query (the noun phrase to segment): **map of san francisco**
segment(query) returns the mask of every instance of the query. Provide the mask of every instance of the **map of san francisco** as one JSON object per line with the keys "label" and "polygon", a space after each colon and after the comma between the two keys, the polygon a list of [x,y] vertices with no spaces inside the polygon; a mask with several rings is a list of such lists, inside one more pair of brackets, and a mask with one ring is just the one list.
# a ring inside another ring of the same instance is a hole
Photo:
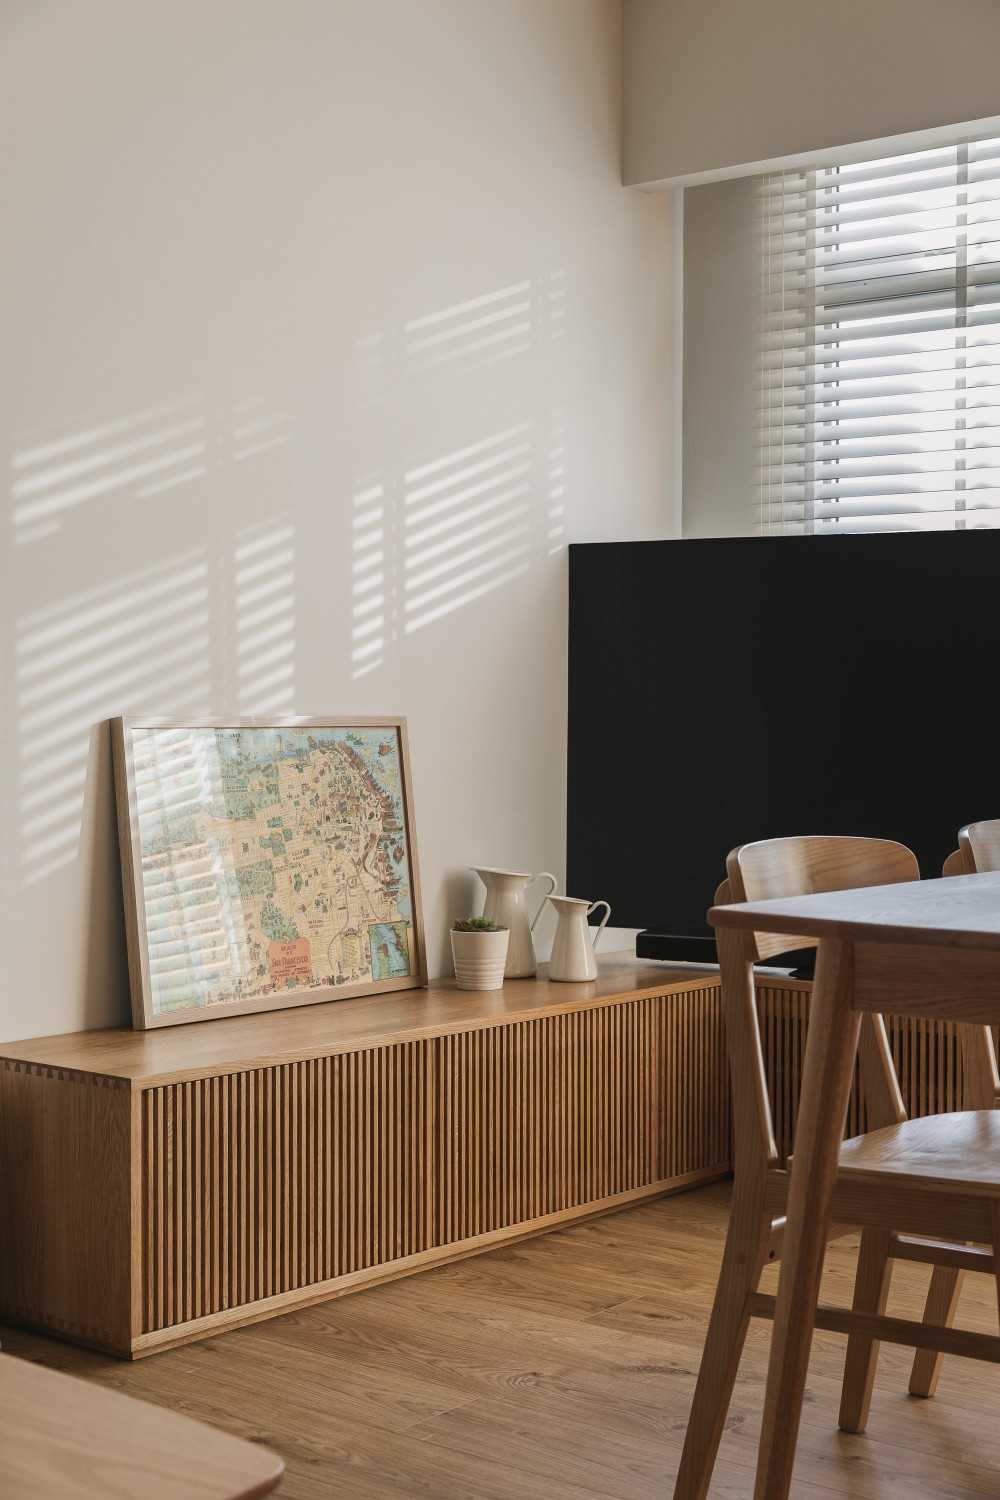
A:
{"label": "map of san francisco", "polygon": [[135,728],[132,742],[153,1012],[157,1013],[195,1006],[221,1006],[309,988],[348,986],[397,979],[416,973],[411,876],[404,812],[399,738],[396,728]]}

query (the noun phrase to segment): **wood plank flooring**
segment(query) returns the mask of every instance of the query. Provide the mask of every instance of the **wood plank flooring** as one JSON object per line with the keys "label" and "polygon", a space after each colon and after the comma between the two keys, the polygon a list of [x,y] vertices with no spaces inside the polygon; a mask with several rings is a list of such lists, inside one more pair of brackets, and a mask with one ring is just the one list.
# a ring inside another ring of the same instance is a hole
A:
{"label": "wood plank flooring", "polygon": [[[419,1496],[431,1500],[594,1500],[669,1500],[724,1238],[728,1187],[718,1186],[655,1202],[128,1365],[14,1330],[3,1334],[4,1349],[181,1411],[272,1447],[287,1460],[282,1500]],[[926,1403],[906,1397],[910,1353],[884,1347],[868,1435],[848,1438],[835,1428],[845,1340],[819,1333],[814,1348],[793,1492],[804,1500],[953,1500],[1000,1496],[1000,1368],[954,1359],[947,1362],[937,1398]],[[711,1495],[744,1500],[750,1493],[770,1327],[753,1325]],[[969,1277],[959,1315],[965,1326],[996,1332],[996,1295],[989,1277]],[[845,1239],[829,1251],[824,1296],[849,1303],[856,1243]],[[920,1316],[928,1271],[900,1264],[889,1307],[905,1316]],[[777,1276],[769,1269],[764,1288],[773,1291]]]}

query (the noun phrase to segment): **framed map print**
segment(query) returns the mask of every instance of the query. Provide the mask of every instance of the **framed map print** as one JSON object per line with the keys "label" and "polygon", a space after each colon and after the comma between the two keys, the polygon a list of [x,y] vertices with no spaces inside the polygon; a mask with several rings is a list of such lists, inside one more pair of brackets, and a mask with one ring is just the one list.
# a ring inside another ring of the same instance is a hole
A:
{"label": "framed map print", "polygon": [[426,981],[405,723],[402,719],[240,719],[190,722],[124,718],[111,722],[134,1025],[148,1028],[419,986]]}

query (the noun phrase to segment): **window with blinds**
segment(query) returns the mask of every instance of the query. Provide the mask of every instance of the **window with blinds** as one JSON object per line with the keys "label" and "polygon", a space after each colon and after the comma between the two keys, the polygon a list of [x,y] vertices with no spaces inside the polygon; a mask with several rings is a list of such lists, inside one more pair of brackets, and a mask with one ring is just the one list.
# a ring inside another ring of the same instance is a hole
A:
{"label": "window with blinds", "polygon": [[758,529],[766,533],[949,529],[1000,526],[1000,140],[993,139],[840,167],[778,174],[762,179],[763,299]]}

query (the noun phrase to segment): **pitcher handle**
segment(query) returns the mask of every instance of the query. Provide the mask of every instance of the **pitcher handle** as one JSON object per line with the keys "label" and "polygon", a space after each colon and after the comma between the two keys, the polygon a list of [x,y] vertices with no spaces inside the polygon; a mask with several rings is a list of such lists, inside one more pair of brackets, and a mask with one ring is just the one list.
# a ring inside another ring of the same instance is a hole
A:
{"label": "pitcher handle", "polygon": [[588,908],[588,917],[599,907],[605,907],[605,916],[596,929],[592,942],[592,947],[595,951],[599,940],[610,918],[611,910],[609,903],[607,901],[599,900],[592,903]]}
{"label": "pitcher handle", "polygon": [[533,880],[546,879],[551,882],[550,889],[544,894],[540,903],[530,923],[530,931],[534,931],[536,925],[546,901],[550,895],[554,894],[557,888],[558,883],[556,877],[548,872],[542,871],[533,877]]}

